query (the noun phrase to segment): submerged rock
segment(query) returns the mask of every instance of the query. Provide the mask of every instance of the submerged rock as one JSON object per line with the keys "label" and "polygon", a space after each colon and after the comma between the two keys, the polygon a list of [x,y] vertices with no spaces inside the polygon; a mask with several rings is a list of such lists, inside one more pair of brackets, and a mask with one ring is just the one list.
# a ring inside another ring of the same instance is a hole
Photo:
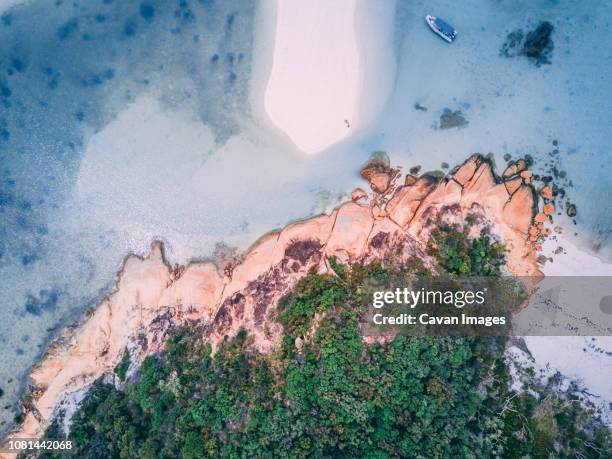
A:
{"label": "submerged rock", "polygon": [[468,122],[461,110],[457,110],[453,111],[449,108],[445,108],[443,112],[440,116],[440,129],[447,129],[464,126],[470,123]]}
{"label": "submerged rock", "polygon": [[506,40],[502,46],[500,53],[502,56],[509,57],[513,57],[519,54],[521,47],[523,43],[524,35],[523,31],[520,29],[516,29],[518,30],[513,31],[507,35]]}
{"label": "submerged rock", "polygon": [[552,24],[547,21],[543,21],[538,25],[536,29],[526,34],[526,36],[522,51],[521,53],[533,61],[538,65],[551,63],[549,58],[554,46],[551,36],[554,28]]}
{"label": "submerged rock", "polygon": [[547,21],[541,21],[535,29],[525,34],[521,28],[509,33],[500,51],[501,55],[507,57],[514,57],[520,55],[527,57],[538,66],[551,63],[550,58],[554,45],[552,38],[552,33],[554,29],[553,25]]}

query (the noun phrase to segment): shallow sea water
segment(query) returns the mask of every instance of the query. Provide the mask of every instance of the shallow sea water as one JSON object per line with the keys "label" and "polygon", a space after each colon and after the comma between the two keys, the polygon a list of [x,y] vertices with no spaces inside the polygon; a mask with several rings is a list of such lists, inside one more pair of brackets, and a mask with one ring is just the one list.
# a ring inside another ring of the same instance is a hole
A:
{"label": "shallow sea water", "polygon": [[[238,1],[127,2],[103,0],[78,3],[32,1],[0,12],[0,232],[0,387],[6,392],[0,400],[0,423],[14,417],[16,398],[27,370],[62,324],[75,320],[110,288],[123,258],[129,252],[145,253],[153,239],[163,239],[171,262],[211,256],[219,242],[244,249],[266,231],[329,208],[360,182],[356,171],[373,150],[386,149],[394,163],[437,170],[443,160],[452,166],[474,152],[494,152],[499,165],[505,153],[543,158],[558,138],[562,164],[574,180],[571,195],[580,210],[576,228],[582,241],[607,248],[612,221],[609,141],[612,106],[608,89],[612,71],[612,2],[552,2],[468,1],[398,2],[395,27],[397,66],[395,89],[382,115],[364,130],[316,157],[305,157],[275,133],[251,106],[255,2]],[[507,34],[516,28],[531,29],[542,19],[555,24],[552,64],[537,67],[523,58],[503,59],[498,53]],[[429,32],[422,19],[426,13],[439,14],[461,32],[457,42],[449,46]],[[445,108],[462,109],[470,124],[458,129],[438,130],[439,116]],[[429,110],[414,110],[417,101]]]}

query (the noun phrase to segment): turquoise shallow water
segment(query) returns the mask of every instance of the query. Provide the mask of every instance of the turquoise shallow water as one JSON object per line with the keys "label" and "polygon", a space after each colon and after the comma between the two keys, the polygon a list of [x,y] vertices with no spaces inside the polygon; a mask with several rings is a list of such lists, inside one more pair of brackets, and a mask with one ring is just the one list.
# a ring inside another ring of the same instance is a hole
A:
{"label": "turquoise shallow water", "polygon": [[[612,71],[612,2],[552,2],[480,1],[398,2],[395,31],[398,70],[394,92],[382,115],[368,128],[315,158],[305,158],[268,132],[249,107],[255,4],[251,2],[116,2],[106,1],[50,4],[36,1],[3,12],[0,19],[0,190],[0,312],[0,387],[6,393],[0,401],[0,423],[14,416],[14,400],[26,372],[61,324],[74,320],[107,291],[124,256],[131,251],[143,253],[154,238],[165,240],[172,262],[211,255],[219,242],[244,248],[264,232],[333,205],[342,194],[360,182],[355,172],[372,150],[386,149],[395,163],[437,170],[443,160],[453,165],[475,151],[494,152],[500,164],[504,154],[530,154],[542,164],[554,138],[559,141],[560,161],[573,179],[572,198],[580,211],[575,227],[583,243],[593,242],[604,256],[609,246],[612,183],[609,179],[612,108],[608,87]],[[552,64],[536,67],[525,58],[500,58],[499,51],[507,34],[516,28],[531,29],[542,19],[554,24]],[[422,17],[427,13],[440,14],[460,31],[459,39],[450,47],[427,30]],[[462,111],[470,123],[460,129],[438,130],[439,117],[445,108]],[[429,110],[413,109],[416,101]]]}

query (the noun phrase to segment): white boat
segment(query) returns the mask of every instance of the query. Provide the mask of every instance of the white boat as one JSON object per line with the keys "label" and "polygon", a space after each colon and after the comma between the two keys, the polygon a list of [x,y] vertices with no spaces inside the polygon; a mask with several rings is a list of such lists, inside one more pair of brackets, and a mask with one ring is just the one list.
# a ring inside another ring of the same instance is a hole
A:
{"label": "white boat", "polygon": [[426,15],[425,19],[427,23],[434,32],[445,40],[450,43],[453,42],[457,35],[457,31],[450,25],[441,19],[431,15]]}

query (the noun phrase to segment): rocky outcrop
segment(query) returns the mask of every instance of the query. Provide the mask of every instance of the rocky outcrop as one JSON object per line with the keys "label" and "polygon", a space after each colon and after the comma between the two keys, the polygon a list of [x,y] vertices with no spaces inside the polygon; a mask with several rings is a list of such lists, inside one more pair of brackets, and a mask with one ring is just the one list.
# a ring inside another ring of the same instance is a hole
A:
{"label": "rocky outcrop", "polygon": [[[516,275],[540,276],[530,233],[537,207],[537,196],[529,184],[515,181],[524,168],[518,166],[502,180],[495,175],[490,164],[479,155],[474,155],[445,178],[423,175],[405,182],[383,159],[372,165],[363,175],[372,182],[373,192],[369,194],[360,189],[354,192],[352,201],[342,204],[329,215],[322,215],[291,224],[280,230],[263,236],[240,258],[220,266],[211,262],[192,263],[185,267],[172,268],[165,262],[162,244],[154,243],[148,257],[128,256],[119,274],[116,289],[94,308],[77,328],[66,330],[31,372],[31,388],[25,402],[25,420],[13,437],[39,437],[56,412],[62,399],[85,388],[102,375],[111,375],[127,348],[132,362],[128,374],[147,356],[159,352],[172,329],[178,325],[198,323],[207,325],[209,332],[203,339],[209,340],[213,347],[242,327],[248,328],[261,352],[271,352],[280,330],[273,317],[276,304],[311,269],[330,273],[329,256],[344,262],[380,259],[392,249],[399,262],[413,256],[425,258],[425,245],[437,221],[462,222],[470,216],[489,228],[507,247],[507,268]],[[386,174],[385,186],[379,186],[377,174]]]}

